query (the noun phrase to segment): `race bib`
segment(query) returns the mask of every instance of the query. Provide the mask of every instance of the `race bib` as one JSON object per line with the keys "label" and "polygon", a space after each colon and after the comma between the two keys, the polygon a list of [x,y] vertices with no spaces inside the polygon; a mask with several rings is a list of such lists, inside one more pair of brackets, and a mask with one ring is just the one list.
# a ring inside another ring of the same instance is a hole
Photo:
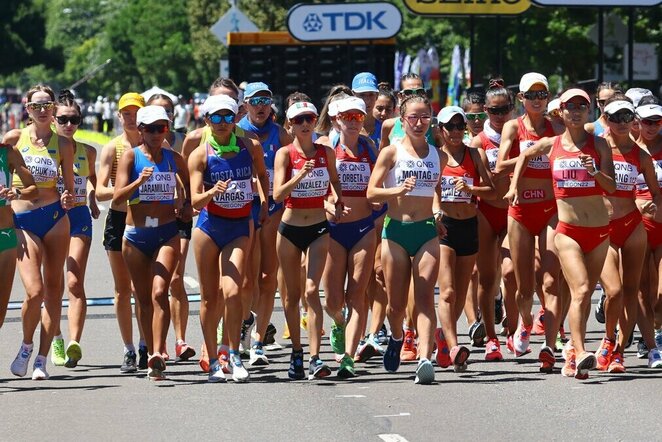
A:
{"label": "race bib", "polygon": [[472,195],[468,192],[456,190],[455,186],[458,180],[464,180],[469,186],[473,186],[474,182],[473,178],[471,177],[441,176],[441,202],[456,202],[471,203]]}
{"label": "race bib", "polygon": [[[319,167],[312,170],[301,180],[293,190],[291,194],[291,198],[316,198],[326,195],[329,185],[329,175],[326,167]],[[292,177],[296,176],[301,170],[292,168]]]}
{"label": "race bib", "polygon": [[242,180],[231,181],[225,192],[214,196],[212,201],[218,206],[225,209],[241,209],[253,200],[253,196],[252,179],[246,179]]}
{"label": "race bib", "polygon": [[616,184],[617,186],[617,190],[626,191],[632,191],[637,183],[637,176],[640,174],[636,166],[622,161],[613,161],[614,165],[615,177]]}
{"label": "race bib", "polygon": [[25,164],[30,171],[34,179],[35,183],[44,183],[54,181],[56,181],[58,174],[58,169],[56,161],[52,158],[47,156],[33,155],[26,155],[24,158]]}
{"label": "race bib", "polygon": [[554,179],[558,188],[592,188],[596,185],[595,180],[588,172],[581,162],[580,158],[570,158],[566,159],[555,159],[554,164],[553,179]]}
{"label": "race bib", "polygon": [[343,192],[365,192],[370,178],[371,171],[369,163],[364,162],[336,161],[337,169]]}
{"label": "race bib", "polygon": [[174,172],[154,172],[148,180],[139,187],[139,200],[142,202],[167,201],[173,200],[175,191],[177,184]]}
{"label": "race bib", "polygon": [[[540,170],[549,169],[550,165],[548,156],[543,154],[536,157],[530,159],[527,167],[533,169]],[[524,153],[528,149],[535,144],[535,141],[529,140],[524,141],[520,141],[520,153]]]}
{"label": "race bib", "polygon": [[496,165],[498,157],[498,149],[490,149],[485,151],[487,157],[488,163],[489,168],[491,172],[494,172],[496,168]]}

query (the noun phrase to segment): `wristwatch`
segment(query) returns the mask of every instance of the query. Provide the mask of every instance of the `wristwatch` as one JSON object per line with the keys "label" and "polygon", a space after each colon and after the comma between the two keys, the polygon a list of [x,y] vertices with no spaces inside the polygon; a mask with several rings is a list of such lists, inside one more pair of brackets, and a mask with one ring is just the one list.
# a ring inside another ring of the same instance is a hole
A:
{"label": "wristwatch", "polygon": [[19,188],[15,188],[13,189],[15,194],[16,194],[16,199],[20,199],[22,193],[20,189]]}

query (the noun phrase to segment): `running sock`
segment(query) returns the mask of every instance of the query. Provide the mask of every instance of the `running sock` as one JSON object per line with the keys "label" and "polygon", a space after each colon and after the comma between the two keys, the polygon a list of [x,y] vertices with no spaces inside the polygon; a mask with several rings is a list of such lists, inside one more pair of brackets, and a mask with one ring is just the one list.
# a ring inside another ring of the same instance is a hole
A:
{"label": "running sock", "polygon": [[147,348],[146,341],[144,339],[140,339],[139,344],[139,348]]}
{"label": "running sock", "polygon": [[23,342],[22,345],[25,350],[32,351],[35,343],[27,344]]}
{"label": "running sock", "polygon": [[135,347],[132,342],[129,344],[125,344],[124,347],[124,352],[125,354],[129,352],[131,352],[135,353]]}
{"label": "running sock", "polygon": [[63,340],[63,338],[62,334],[60,334],[56,336],[55,335],[53,339],[55,340],[56,339]]}

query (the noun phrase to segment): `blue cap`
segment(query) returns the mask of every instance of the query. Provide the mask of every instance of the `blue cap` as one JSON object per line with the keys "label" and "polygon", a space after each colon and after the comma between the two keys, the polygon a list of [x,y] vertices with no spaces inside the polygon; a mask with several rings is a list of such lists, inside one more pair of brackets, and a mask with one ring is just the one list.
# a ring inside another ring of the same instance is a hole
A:
{"label": "blue cap", "polygon": [[442,108],[437,117],[439,122],[443,124],[447,123],[457,114],[461,115],[465,123],[467,121],[465,113],[463,109],[457,106],[448,106],[443,108]]}
{"label": "blue cap", "polygon": [[352,85],[352,91],[360,93],[363,92],[379,92],[377,79],[375,75],[371,73],[367,72],[363,72],[358,74],[353,78]]}
{"label": "blue cap", "polygon": [[258,92],[265,91],[272,95],[272,91],[269,89],[268,85],[262,82],[255,82],[251,83],[248,83],[244,91],[244,98],[250,98]]}

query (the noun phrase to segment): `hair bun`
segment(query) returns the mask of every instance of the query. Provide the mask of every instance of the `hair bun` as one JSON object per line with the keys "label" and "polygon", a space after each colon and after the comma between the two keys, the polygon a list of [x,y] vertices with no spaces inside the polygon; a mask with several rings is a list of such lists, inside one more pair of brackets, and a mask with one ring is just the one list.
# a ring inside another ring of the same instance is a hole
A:
{"label": "hair bun", "polygon": [[58,99],[58,101],[73,100],[75,100],[75,97],[72,92],[68,89],[64,89],[59,92]]}
{"label": "hair bun", "polygon": [[503,88],[505,87],[505,83],[503,79],[499,78],[495,79],[491,79],[489,80],[488,89],[492,89]]}

